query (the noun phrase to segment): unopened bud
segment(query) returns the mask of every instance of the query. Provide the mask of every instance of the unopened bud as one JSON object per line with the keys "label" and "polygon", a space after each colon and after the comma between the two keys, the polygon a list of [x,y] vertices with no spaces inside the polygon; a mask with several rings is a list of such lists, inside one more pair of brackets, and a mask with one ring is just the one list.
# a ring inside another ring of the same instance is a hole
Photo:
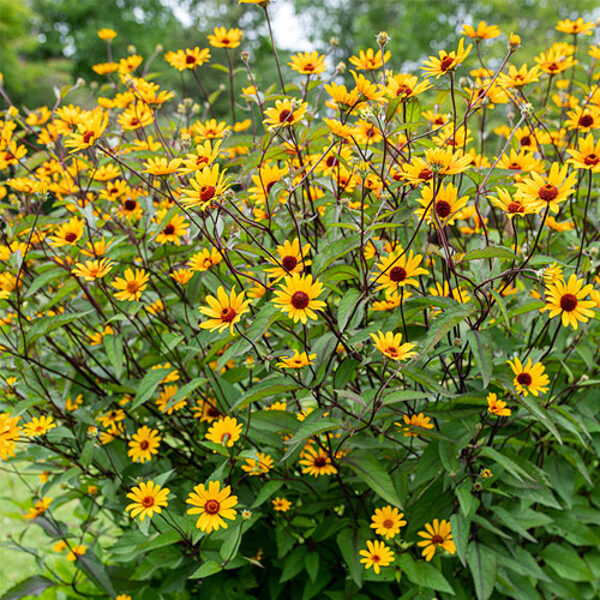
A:
{"label": "unopened bud", "polygon": [[335,36],[332,36],[329,42],[331,46],[336,47],[339,45],[339,38]]}
{"label": "unopened bud", "polygon": [[526,118],[530,118],[533,115],[534,109],[533,105],[530,103],[524,103],[520,108],[522,116]]}
{"label": "unopened bud", "polygon": [[340,75],[345,73],[346,71],[346,63],[342,61],[338,62],[335,68],[336,72],[336,74]]}
{"label": "unopened bud", "polygon": [[247,62],[249,61],[250,53],[247,51],[245,50],[241,52],[240,57],[243,62]]}
{"label": "unopened bud", "polygon": [[131,44],[127,46],[127,52],[130,54],[135,54],[136,52],[136,47],[132,44]]}
{"label": "unopened bud", "polygon": [[386,31],[382,31],[378,33],[376,37],[378,45],[381,47],[385,46],[391,39],[387,32]]}
{"label": "unopened bud", "polygon": [[77,79],[76,83],[77,87],[82,87],[86,85],[85,79],[84,79],[80,77],[80,78]]}
{"label": "unopened bud", "polygon": [[161,44],[157,44],[155,48],[155,51],[157,54],[162,53],[163,49],[163,45]]}

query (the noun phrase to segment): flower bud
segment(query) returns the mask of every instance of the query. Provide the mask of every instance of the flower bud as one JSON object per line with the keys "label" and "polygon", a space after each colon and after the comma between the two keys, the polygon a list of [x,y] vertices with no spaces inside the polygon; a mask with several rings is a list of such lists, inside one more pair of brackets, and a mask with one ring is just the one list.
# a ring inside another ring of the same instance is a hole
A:
{"label": "flower bud", "polygon": [[386,31],[382,31],[378,33],[376,37],[378,45],[381,47],[385,46],[391,39],[391,38]]}
{"label": "flower bud", "polygon": [[339,38],[335,36],[332,36],[329,41],[329,42],[331,46],[336,47],[339,45]]}
{"label": "flower bud", "polygon": [[157,44],[155,48],[155,52],[158,54],[162,53],[163,49],[163,45],[161,44]]}
{"label": "flower bud", "polygon": [[509,37],[509,50],[511,51],[515,51],[520,47],[521,43],[521,39],[519,35],[511,32],[510,36]]}
{"label": "flower bud", "polygon": [[250,53],[246,50],[245,50],[241,52],[240,57],[242,61],[247,63],[249,61]]}
{"label": "flower bud", "polygon": [[336,72],[336,74],[340,75],[345,73],[346,71],[346,63],[342,61],[338,62],[335,68]]}

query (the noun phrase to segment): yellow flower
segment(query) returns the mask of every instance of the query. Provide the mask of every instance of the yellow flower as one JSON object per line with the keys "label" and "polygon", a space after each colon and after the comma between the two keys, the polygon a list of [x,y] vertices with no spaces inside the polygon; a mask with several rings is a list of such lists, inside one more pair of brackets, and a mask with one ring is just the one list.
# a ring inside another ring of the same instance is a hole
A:
{"label": "yellow flower", "polygon": [[117,32],[112,29],[108,28],[100,28],[102,29],[98,30],[97,34],[99,38],[105,41],[110,41],[116,37],[117,36]]}
{"label": "yellow flower", "polygon": [[39,417],[35,417],[29,422],[23,424],[23,431],[26,436],[31,437],[35,437],[46,434],[51,429],[55,428],[56,426],[52,416],[45,416],[43,415]]}
{"label": "yellow flower", "polygon": [[175,158],[170,160],[164,157],[149,158],[144,164],[145,168],[143,172],[158,176],[162,176],[171,174],[177,171],[183,159]]}
{"label": "yellow flower", "polygon": [[358,56],[354,55],[349,58],[349,62],[358,70],[376,70],[382,68],[384,59],[387,64],[391,57],[391,51],[386,51],[382,61],[382,55],[379,49],[375,50],[369,47],[366,51],[362,50],[359,51]]}
{"label": "yellow flower", "polygon": [[210,427],[205,435],[206,439],[214,443],[223,445],[227,447],[232,447],[239,438],[243,427],[242,423],[240,423],[233,417],[226,416],[220,418],[214,423]]}
{"label": "yellow flower", "polygon": [[103,133],[108,123],[108,114],[101,111],[99,112],[94,112],[85,117],[77,126],[77,132],[70,133],[65,143],[65,147],[72,148],[71,152],[85,149],[93,146]]}
{"label": "yellow flower", "polygon": [[176,411],[180,410],[186,406],[187,402],[185,397],[175,402],[170,401],[175,397],[179,389],[177,385],[165,385],[161,391],[157,400],[156,399],[156,404],[160,411],[169,415]]}
{"label": "yellow flower", "polygon": [[167,498],[170,492],[169,488],[164,488],[150,480],[149,481],[140,483],[139,486],[134,486],[126,497],[133,501],[126,507],[126,511],[131,511],[130,515],[132,519],[138,516],[141,522],[147,517],[151,519],[154,513],[160,514],[162,511],[162,507],[167,507],[168,503]]}
{"label": "yellow flower", "polygon": [[594,24],[593,22],[585,22],[581,16],[574,21],[566,19],[559,21],[555,29],[564,33],[576,35],[582,34],[587,35],[592,35]]}
{"label": "yellow flower", "polygon": [[191,49],[172,51],[167,52],[164,56],[165,60],[172,66],[178,70],[183,71],[187,69],[194,69],[209,61],[211,56],[208,47],[201,50],[197,47],[196,48]]}
{"label": "yellow flower", "polygon": [[594,173],[600,172],[600,139],[595,143],[591,133],[584,137],[579,138],[577,149],[573,148],[567,148],[566,152],[572,156],[567,162],[572,164],[577,168],[590,170]]}
{"label": "yellow flower", "polygon": [[155,121],[151,110],[145,103],[140,101],[127,108],[121,113],[117,119],[117,123],[121,126],[124,131],[133,131],[150,125]]}
{"label": "yellow flower", "polygon": [[70,562],[73,562],[77,560],[78,556],[83,556],[87,549],[87,545],[76,545],[74,548],[73,546],[67,556],[67,560]]}
{"label": "yellow flower", "polygon": [[401,528],[408,523],[403,519],[404,513],[399,512],[398,508],[388,505],[381,508],[376,508],[374,513],[371,518],[371,522],[370,527],[374,529],[376,534],[381,535],[388,539],[395,537],[399,532]]}
{"label": "yellow flower", "polygon": [[213,399],[207,399],[199,402],[193,407],[194,417],[200,420],[200,422],[211,422],[222,416],[216,405],[216,401]]}
{"label": "yellow flower", "polygon": [[498,37],[501,33],[499,28],[495,25],[489,25],[489,27],[485,21],[480,21],[476,29],[471,25],[463,25],[463,34],[474,40],[492,39]]}
{"label": "yellow flower", "polygon": [[299,462],[302,467],[302,471],[303,473],[317,477],[321,475],[331,475],[337,473],[337,469],[333,465],[330,456],[323,450],[319,448],[315,450],[314,446],[309,446],[303,454],[303,458]]}
{"label": "yellow flower", "polygon": [[281,362],[276,363],[276,366],[284,368],[298,369],[308,365],[312,364],[317,355],[313,354],[307,355],[306,352],[299,353],[297,350],[293,350],[293,355],[289,356],[281,356]]}
{"label": "yellow flower", "polygon": [[567,119],[564,121],[569,130],[578,130],[579,133],[587,133],[594,129],[600,128],[600,111],[598,108],[591,106],[583,107],[577,106],[572,110],[567,112]]}
{"label": "yellow flower", "polygon": [[187,154],[185,159],[183,159],[180,171],[183,174],[187,174],[195,172],[213,164],[218,157],[221,143],[220,140],[214,143],[214,147],[209,138],[196,146],[196,153]]}
{"label": "yellow flower", "polygon": [[458,189],[451,182],[446,186],[440,185],[434,198],[434,192],[432,186],[427,186],[423,188],[421,197],[416,199],[423,207],[415,210],[415,215],[420,218],[424,217],[426,222],[436,227],[440,226],[453,225],[458,217],[458,213],[467,205],[468,197],[464,196],[458,199]]}
{"label": "yellow flower", "polygon": [[497,196],[488,196],[493,205],[494,205],[501,209],[510,220],[516,216],[524,216],[528,214],[533,214],[539,212],[536,203],[528,202],[523,198],[515,197],[513,198],[507,190],[503,188],[496,188]]}
{"label": "yellow flower", "polygon": [[238,500],[237,496],[231,495],[231,490],[230,486],[226,486],[221,489],[221,483],[218,481],[209,481],[208,488],[203,484],[196,485],[193,492],[189,494],[186,503],[194,507],[187,510],[187,514],[200,514],[195,526],[205,533],[210,533],[221,528],[225,529],[229,526],[223,519],[234,520],[237,512],[234,507],[238,504]]}
{"label": "yellow flower", "polygon": [[408,415],[403,415],[404,426],[397,422],[393,423],[403,431],[405,437],[418,437],[420,434],[412,429],[416,427],[424,429],[431,429],[435,426],[430,421],[430,417],[426,417],[423,413],[413,414],[409,417]]}
{"label": "yellow flower", "polygon": [[129,448],[128,455],[133,461],[142,463],[151,460],[153,454],[158,454],[158,449],[161,439],[158,430],[150,428],[144,425],[138,429],[136,433],[133,434],[131,439],[128,444]]}
{"label": "yellow flower", "polygon": [[178,268],[173,271],[170,275],[173,279],[181,285],[186,285],[190,281],[194,274],[194,271],[184,268]]}
{"label": "yellow flower", "polygon": [[222,255],[216,248],[212,247],[211,249],[205,248],[195,254],[188,260],[187,264],[192,271],[199,272],[207,271],[211,267],[222,261]]}
{"label": "yellow flower", "polygon": [[422,68],[428,76],[435,76],[438,78],[443,75],[456,69],[468,56],[472,48],[472,44],[468,46],[465,51],[464,44],[464,39],[461,38],[458,45],[457,51],[452,51],[449,53],[443,50],[438,53],[438,57],[430,56],[428,62],[427,60]]}
{"label": "yellow flower", "polygon": [[83,236],[84,230],[84,221],[76,217],[72,217],[69,221],[58,226],[55,230],[53,235],[49,236],[49,239],[52,245],[56,247],[61,247],[67,245],[75,245],[79,239]]}
{"label": "yellow flower", "polygon": [[[178,246],[181,244],[180,237],[187,235],[189,231],[189,225],[182,214],[174,214],[158,233],[155,238],[156,242],[161,244],[172,243]],[[162,224],[167,212],[167,209],[163,209],[158,211],[155,219],[158,224]]]}
{"label": "yellow flower", "polygon": [[513,361],[507,361],[511,368],[515,376],[513,383],[518,393],[526,396],[530,393],[536,397],[540,394],[544,394],[548,391],[549,380],[548,376],[544,373],[545,369],[541,362],[533,363],[529,357],[524,365],[516,356]]}
{"label": "yellow flower", "polygon": [[245,458],[245,464],[240,467],[251,476],[255,476],[267,473],[273,466],[273,459],[268,455],[261,452],[256,452],[257,458]]}
{"label": "yellow flower", "polygon": [[214,33],[207,36],[211,46],[219,48],[234,48],[239,47],[242,35],[242,31],[240,29],[236,28],[227,29],[226,27],[214,27]]}
{"label": "yellow flower", "polygon": [[[467,291],[459,287],[451,288],[447,280],[445,280],[442,285],[439,281],[434,284],[436,285],[429,288],[430,295],[437,297],[443,297],[452,298],[460,303],[467,303],[471,301],[471,298]],[[432,312],[438,312],[437,310]]]}
{"label": "yellow flower", "polygon": [[181,202],[184,206],[189,207],[199,206],[202,211],[212,207],[212,203],[221,199],[222,195],[229,187],[229,183],[224,179],[226,171],[220,172],[219,164],[215,164],[211,167],[207,166],[200,170],[195,172],[194,177],[190,180],[191,188],[185,188],[181,190]]}
{"label": "yellow flower", "polygon": [[487,397],[488,409],[489,413],[493,414],[497,416],[511,416],[512,410],[506,407],[506,402],[498,399],[496,393],[489,393]]}
{"label": "yellow flower", "polygon": [[269,262],[277,266],[266,269],[269,277],[278,280],[293,273],[301,273],[308,266],[312,264],[311,260],[306,259],[311,247],[310,244],[305,244],[301,249],[299,239],[295,238],[291,243],[285,239],[283,244],[277,246],[277,253],[279,256],[279,261],[269,258]]}
{"label": "yellow flower", "polygon": [[85,263],[76,263],[75,267],[72,271],[72,274],[81,277],[87,281],[91,282],[97,279],[102,278],[108,274],[112,269],[115,263],[107,258],[104,258],[99,260],[93,260],[85,261]]}
{"label": "yellow flower", "polygon": [[527,178],[516,185],[517,188],[516,197],[525,201],[525,203],[529,203],[541,210],[548,207],[551,212],[558,213],[560,203],[564,202],[569,196],[575,192],[576,175],[574,172],[567,176],[568,165],[565,165],[561,168],[559,163],[553,163],[548,175],[544,177],[534,172]]}
{"label": "yellow flower", "polygon": [[210,318],[199,324],[200,328],[223,332],[228,326],[232,335],[234,331],[234,325],[240,321],[241,317],[244,313],[249,311],[248,307],[250,300],[244,300],[245,292],[243,290],[238,296],[233,287],[228,297],[222,285],[218,287],[217,294],[217,298],[209,294],[206,298],[207,306],[203,306],[199,308],[200,312]]}
{"label": "yellow flower", "polygon": [[111,284],[115,289],[120,290],[113,295],[119,300],[139,301],[144,290],[146,289],[149,276],[143,269],[135,269],[135,274],[132,268],[127,268],[124,273],[124,277],[117,277]]}
{"label": "yellow flower", "polygon": [[549,311],[550,318],[560,315],[564,327],[572,326],[577,331],[579,322],[586,323],[594,316],[595,301],[585,299],[591,292],[593,288],[592,284],[584,285],[584,280],[578,280],[575,274],[571,274],[567,283],[561,278],[548,284],[545,290],[546,302],[545,306],[540,310],[545,311]]}
{"label": "yellow flower", "polygon": [[[405,253],[401,255],[397,252],[392,252],[378,263],[376,265],[378,272],[371,275],[371,279],[377,284],[377,290],[386,290],[386,292],[393,292],[407,285],[418,286],[418,281],[415,277],[428,274],[430,272],[420,266],[423,255],[415,255],[411,249],[408,254]],[[399,252],[403,252],[400,248]]]}
{"label": "yellow flower", "polygon": [[380,568],[390,565],[394,561],[395,557],[394,552],[382,542],[378,540],[373,541],[367,540],[366,544],[368,549],[358,551],[361,557],[360,562],[364,564],[366,569],[373,567],[373,571],[378,575],[380,572]]}
{"label": "yellow flower", "polygon": [[52,502],[52,498],[44,497],[36,502],[33,508],[29,508],[28,512],[23,515],[23,519],[34,519],[46,512]]}
{"label": "yellow flower", "polygon": [[418,535],[424,539],[418,542],[417,545],[423,548],[422,555],[428,563],[431,560],[439,546],[451,554],[456,553],[456,547],[452,535],[450,523],[443,519],[440,522],[436,517],[431,524],[425,523],[425,531],[419,531]]}
{"label": "yellow flower", "polygon": [[265,109],[266,118],[263,122],[271,129],[277,129],[281,127],[287,127],[300,121],[304,115],[308,106],[307,102],[300,102],[295,99],[285,98],[284,100],[275,100],[275,107]]}
{"label": "yellow flower", "polygon": [[310,75],[323,73],[326,69],[325,60],[325,56],[320,54],[316,51],[311,52],[300,52],[291,56],[291,60],[288,64],[293,70],[301,74]]}
{"label": "yellow flower", "polygon": [[273,508],[274,510],[280,512],[287,512],[291,506],[291,502],[285,498],[276,497],[272,500]]}
{"label": "yellow flower", "polygon": [[286,276],[282,284],[280,284],[280,290],[275,290],[275,297],[272,301],[281,311],[286,313],[295,323],[299,321],[306,325],[308,318],[316,320],[318,317],[315,311],[321,310],[326,306],[325,302],[316,299],[321,293],[324,285],[317,281],[313,282],[312,275],[301,275],[293,272],[292,276]]}
{"label": "yellow flower", "polygon": [[376,334],[372,332],[371,336],[375,342],[376,348],[387,357],[395,361],[406,360],[411,357],[416,355],[418,353],[412,351],[416,344],[408,343],[402,344],[402,334],[400,333],[395,334],[391,331],[384,333],[379,330]]}

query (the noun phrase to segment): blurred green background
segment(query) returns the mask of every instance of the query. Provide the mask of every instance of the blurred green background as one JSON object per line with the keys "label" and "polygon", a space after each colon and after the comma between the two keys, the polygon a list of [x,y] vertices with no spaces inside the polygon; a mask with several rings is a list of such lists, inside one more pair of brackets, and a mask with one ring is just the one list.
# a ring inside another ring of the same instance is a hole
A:
{"label": "blurred green background", "polygon": [[[100,27],[111,27],[120,34],[113,42],[116,57],[124,57],[130,44],[147,59],[161,43],[165,50],[207,45],[206,35],[214,26],[241,27],[247,35],[241,47],[251,52],[253,67],[265,84],[274,80],[274,70],[262,10],[256,6],[238,4],[237,0],[38,0],[0,0],[0,69],[5,75],[5,87],[14,103],[31,107],[54,102],[53,88],[67,85],[79,78],[104,80],[91,71],[92,64],[106,61],[106,46],[95,34]],[[357,49],[375,45],[375,34],[386,29],[390,35],[394,67],[414,67],[425,55],[456,43],[463,23],[476,23],[482,19],[499,26],[507,34],[514,30],[522,36],[524,46],[518,56],[518,60],[532,62],[534,55],[554,41],[566,37],[551,31],[559,18],[583,16],[594,20],[600,16],[597,0],[514,0],[395,0],[275,0],[270,7],[276,36],[283,53],[301,49],[326,49],[333,35],[340,41],[332,56],[333,62],[346,59]],[[160,85],[180,89],[180,76],[158,57],[154,67],[162,72]],[[505,39],[490,42],[489,50],[497,57],[505,53]],[[222,81],[220,72],[210,71],[205,76],[212,90]]]}

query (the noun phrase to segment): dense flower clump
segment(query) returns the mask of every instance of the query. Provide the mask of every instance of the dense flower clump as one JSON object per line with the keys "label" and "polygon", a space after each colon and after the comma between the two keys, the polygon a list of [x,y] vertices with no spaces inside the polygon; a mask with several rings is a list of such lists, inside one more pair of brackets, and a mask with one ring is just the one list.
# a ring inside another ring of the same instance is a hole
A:
{"label": "dense flower clump", "polygon": [[[99,30],[109,49],[107,62],[93,67],[107,82],[78,105],[64,91],[54,106],[29,109],[7,103],[0,117],[0,199],[3,223],[0,250],[0,340],[3,389],[0,399],[0,459],[2,465],[40,475],[23,517],[45,529],[49,546],[27,550],[38,555],[44,589],[57,587],[65,597],[172,598],[401,598],[565,598],[596,597],[600,572],[597,417],[600,286],[598,187],[600,168],[600,53],[592,22],[563,20],[556,28],[562,37],[526,65],[519,61],[520,36],[505,36],[505,57],[487,60],[484,49],[504,38],[497,26],[465,25],[457,47],[422,60],[418,74],[397,70],[385,33],[337,67],[320,51],[296,53],[285,66],[273,46],[278,85],[262,88],[238,29],[217,28],[208,37],[209,46],[170,50],[154,62],[135,54],[113,59],[115,31]],[[160,69],[176,69],[199,93],[193,100],[160,85]],[[207,93],[214,65],[228,73],[227,99]],[[74,512],[68,523],[54,514],[63,505]]]}

